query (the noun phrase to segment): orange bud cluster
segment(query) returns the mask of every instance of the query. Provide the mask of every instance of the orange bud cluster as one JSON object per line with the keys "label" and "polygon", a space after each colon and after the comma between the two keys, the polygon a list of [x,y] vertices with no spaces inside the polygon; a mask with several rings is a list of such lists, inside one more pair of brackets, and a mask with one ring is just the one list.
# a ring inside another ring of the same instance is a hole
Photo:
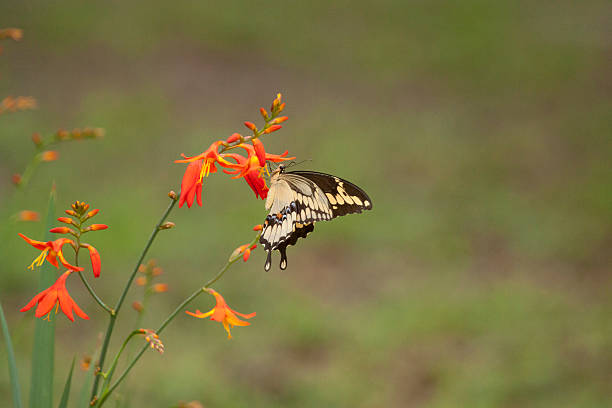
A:
{"label": "orange bud cluster", "polygon": [[60,129],[55,133],[55,138],[60,141],[73,139],[74,140],[101,138],[103,137],[105,133],[104,129],[100,128],[93,128],[87,127],[82,129],[80,128],[76,128],[71,131],[68,131],[64,129]]}
{"label": "orange bud cluster", "polygon": [[35,98],[31,97],[26,97],[20,96],[15,98],[10,96],[3,99],[0,103],[0,114],[8,112],[15,113],[13,112],[28,110],[37,108],[37,102]]}
{"label": "orange bud cluster", "polygon": [[11,39],[15,41],[20,41],[23,37],[23,31],[22,29],[14,28],[6,28],[4,29],[0,29],[0,40],[5,39]]}
{"label": "orange bud cluster", "polygon": [[140,333],[144,335],[144,337],[145,341],[149,343],[150,347],[155,350],[161,354],[163,354],[164,350],[164,346],[158,335],[152,330],[148,329],[139,329]]}
{"label": "orange bud cluster", "polygon": [[152,293],[160,293],[167,292],[169,288],[168,284],[164,283],[157,283],[153,284],[153,280],[154,278],[163,274],[163,269],[156,264],[155,260],[151,260],[145,264],[141,264],[137,271],[145,276],[138,276],[135,281],[138,286],[143,286],[147,292]]}

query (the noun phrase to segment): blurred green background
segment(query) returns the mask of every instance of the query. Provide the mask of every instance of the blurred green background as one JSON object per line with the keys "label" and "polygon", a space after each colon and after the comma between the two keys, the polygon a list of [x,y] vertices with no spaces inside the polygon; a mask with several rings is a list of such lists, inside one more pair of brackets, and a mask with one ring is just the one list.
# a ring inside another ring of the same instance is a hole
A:
{"label": "blurred green background", "polygon": [[[0,63],[0,96],[32,95],[38,99],[39,110],[0,116],[0,211],[4,218],[23,208],[44,212],[51,183],[56,181],[59,209],[81,199],[102,210],[95,220],[111,226],[90,239],[102,254],[103,271],[94,288],[113,304],[153,226],[167,204],[167,191],[179,189],[184,166],[172,162],[182,153],[195,154],[258,118],[258,107],[268,107],[277,92],[283,92],[289,118],[282,130],[264,139],[272,154],[288,150],[299,159],[313,159],[300,167],[332,173],[355,182],[372,196],[374,211],[317,225],[315,233],[289,250],[289,270],[263,272],[264,252],[257,248],[249,262],[236,264],[215,287],[238,312],[258,312],[249,328],[235,328],[230,342],[219,324],[180,315],[163,335],[166,354],[146,354],[119,395],[129,398],[129,407],[168,406],[197,399],[206,407],[520,407],[612,407],[612,168],[612,37],[610,29],[612,6],[608,1],[505,2],[339,1],[283,2],[100,2],[32,0],[0,3],[1,25],[25,29],[21,43],[4,42]],[[170,218],[177,228],[161,233],[150,254],[164,269],[170,291],[153,297],[144,325],[153,328],[186,296],[216,272],[234,248],[252,238],[251,227],[264,219],[266,211],[244,182],[217,173],[204,181],[204,207],[175,209]],[[42,239],[41,223],[4,224],[0,294],[14,336],[23,384],[28,384],[34,317],[17,311],[35,294],[36,274],[25,269],[37,253],[18,238],[17,232]],[[59,316],[55,384],[58,398],[72,357],[93,353],[108,320],[75,278],[69,280],[69,291],[92,320],[73,323]],[[105,139],[61,144],[59,161],[43,165],[25,194],[15,195],[10,176],[22,170],[34,151],[29,136],[86,126],[105,127]],[[112,344],[113,351],[135,322],[135,312],[126,307]],[[8,375],[3,361],[0,373],[0,395],[9,395]],[[213,300],[203,296],[189,309],[209,310]],[[143,296],[139,287],[130,292],[129,302]],[[75,394],[86,373],[77,373]]]}

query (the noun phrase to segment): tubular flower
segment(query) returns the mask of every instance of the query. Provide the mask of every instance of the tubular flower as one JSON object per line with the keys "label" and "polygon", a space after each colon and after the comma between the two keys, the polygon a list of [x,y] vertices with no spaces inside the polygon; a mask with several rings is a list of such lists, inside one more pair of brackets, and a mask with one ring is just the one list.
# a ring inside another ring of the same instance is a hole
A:
{"label": "tubular flower", "polygon": [[216,321],[222,323],[228,334],[228,339],[232,338],[230,330],[230,326],[248,326],[250,323],[239,319],[236,315],[240,316],[247,319],[254,317],[257,313],[243,314],[235,311],[229,307],[221,295],[213,289],[207,289],[207,292],[213,295],[216,300],[216,305],[213,309],[206,313],[203,313],[198,310],[194,313],[186,311],[187,314],[199,318],[205,318],[210,316],[210,320]]}
{"label": "tubular flower", "polygon": [[81,243],[81,246],[87,248],[89,252],[92,266],[92,270],[95,278],[97,278],[100,276],[101,268],[101,261],[99,253],[92,245],[84,243]]}
{"label": "tubular flower", "polygon": [[199,206],[202,206],[201,194],[203,178],[217,171],[215,164],[217,162],[227,167],[234,167],[235,165],[226,161],[218,152],[218,147],[226,142],[218,141],[212,144],[206,151],[197,156],[189,157],[182,155],[184,159],[180,160],[175,160],[175,163],[189,163],[182,180],[179,202],[179,208],[186,202],[189,209],[193,203],[195,196]]}
{"label": "tubular flower", "polygon": [[22,312],[28,311],[38,303],[35,313],[35,317],[39,318],[43,316],[47,315],[46,319],[49,319],[48,315],[55,305],[61,309],[64,314],[72,321],[74,321],[73,311],[80,317],[84,319],[89,319],[88,315],[83,312],[69,295],[65,285],[67,277],[73,272],[68,270],[58,278],[56,282],[52,286],[36,295],[29,303],[20,310]]}
{"label": "tubular flower", "polygon": [[57,268],[59,268],[58,259],[63,266],[74,271],[82,271],[83,268],[69,264],[64,257],[62,250],[63,245],[70,243],[70,244],[74,245],[73,241],[66,238],[62,238],[52,241],[42,242],[31,239],[20,233],[18,235],[22,237],[24,240],[37,249],[42,251],[40,255],[36,258],[28,268],[33,270],[35,266],[41,266],[45,259]]}
{"label": "tubular flower", "polygon": [[265,171],[265,164],[267,161],[280,162],[293,159],[296,157],[286,157],[288,153],[287,151],[280,155],[275,155],[266,153],[262,142],[257,139],[253,140],[254,145],[244,144],[236,145],[247,151],[248,157],[244,157],[237,154],[225,154],[224,157],[228,157],[236,160],[237,164],[232,166],[235,170],[223,170],[228,174],[237,174],[232,178],[237,178],[244,177],[246,181],[254,192],[257,197],[266,198],[268,189],[261,174]]}

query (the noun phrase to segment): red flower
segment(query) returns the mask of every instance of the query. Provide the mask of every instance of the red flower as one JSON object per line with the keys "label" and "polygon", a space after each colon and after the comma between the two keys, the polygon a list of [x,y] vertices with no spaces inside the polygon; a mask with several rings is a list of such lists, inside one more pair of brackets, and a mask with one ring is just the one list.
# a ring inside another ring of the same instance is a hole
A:
{"label": "red flower", "polygon": [[20,233],[17,235],[21,236],[24,240],[37,249],[42,251],[40,255],[36,258],[28,268],[33,270],[35,266],[41,266],[45,259],[57,268],[59,268],[58,262],[58,258],[63,266],[74,271],[82,271],[83,268],[74,266],[69,264],[64,257],[62,250],[63,245],[70,243],[70,244],[74,245],[73,241],[66,238],[62,238],[52,241],[42,242],[31,239]]}
{"label": "red flower", "polygon": [[35,314],[35,317],[39,318],[43,316],[48,315],[54,306],[58,305],[66,316],[72,321],[74,321],[73,311],[80,317],[84,319],[90,319],[78,306],[70,296],[65,286],[66,280],[72,271],[69,270],[62,274],[52,286],[36,295],[29,303],[20,310],[22,312],[28,311],[38,303]]}
{"label": "red flower", "polygon": [[263,199],[267,197],[268,188],[262,176],[263,171],[265,171],[265,164],[267,161],[280,162],[294,159],[294,157],[285,157],[288,153],[287,151],[281,155],[275,155],[266,153],[262,142],[258,139],[253,139],[253,145],[243,143],[237,146],[246,150],[248,154],[246,158],[240,155],[231,153],[223,156],[229,157],[235,160],[238,164],[231,167],[236,170],[223,170],[228,174],[237,174],[232,178],[237,178],[244,177],[246,181],[254,192],[256,196]]}
{"label": "red flower", "polygon": [[96,278],[100,276],[101,268],[101,261],[99,253],[92,245],[84,243],[81,243],[81,246],[87,248],[89,252],[92,266],[93,273]]}
{"label": "red flower", "polygon": [[218,147],[226,142],[221,141],[216,141],[204,152],[199,155],[191,157],[187,157],[183,154],[184,159],[180,160],[175,160],[175,163],[189,163],[182,180],[179,202],[179,208],[186,202],[189,209],[193,203],[195,197],[196,197],[198,205],[202,206],[201,194],[203,178],[217,171],[215,164],[217,162],[227,167],[233,167],[234,165],[224,160],[222,156],[218,153]]}
{"label": "red flower", "polygon": [[228,339],[232,338],[230,331],[230,326],[248,326],[250,323],[239,319],[236,315],[240,316],[247,319],[254,317],[257,313],[245,314],[237,312],[229,307],[221,295],[213,289],[207,289],[207,292],[214,296],[216,300],[216,305],[213,309],[206,313],[202,313],[199,309],[194,313],[186,311],[187,314],[199,318],[205,318],[210,316],[210,320],[216,321],[222,323],[228,334]]}

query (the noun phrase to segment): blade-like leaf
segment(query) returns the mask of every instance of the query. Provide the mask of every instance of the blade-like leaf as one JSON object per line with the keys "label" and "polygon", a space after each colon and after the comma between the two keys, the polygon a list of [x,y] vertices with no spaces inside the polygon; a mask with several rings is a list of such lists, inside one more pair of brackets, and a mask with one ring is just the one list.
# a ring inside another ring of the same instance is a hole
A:
{"label": "blade-like leaf", "polygon": [[[52,408],[52,397],[54,362],[55,318],[55,314],[49,313],[49,320],[37,319],[35,323],[34,343],[32,357],[32,365],[30,395],[30,399],[29,404],[30,408]],[[56,279],[57,275],[57,269],[48,262],[45,262],[40,270],[38,289],[41,291],[52,285]],[[51,240],[53,235],[47,231],[53,227],[55,219],[55,188],[53,187],[50,195],[47,212],[45,227],[45,240]]]}
{"label": "blade-like leaf", "polygon": [[75,358],[73,358],[73,359],[67,380],[66,381],[62,395],[62,397],[58,406],[58,408],[67,408],[68,404],[72,378],[75,362]]}
{"label": "blade-like leaf", "polygon": [[12,394],[13,404],[15,408],[22,408],[20,389],[18,376],[14,353],[14,352],[8,327],[3,311],[1,304],[0,305],[0,321],[5,341],[7,353]]}

